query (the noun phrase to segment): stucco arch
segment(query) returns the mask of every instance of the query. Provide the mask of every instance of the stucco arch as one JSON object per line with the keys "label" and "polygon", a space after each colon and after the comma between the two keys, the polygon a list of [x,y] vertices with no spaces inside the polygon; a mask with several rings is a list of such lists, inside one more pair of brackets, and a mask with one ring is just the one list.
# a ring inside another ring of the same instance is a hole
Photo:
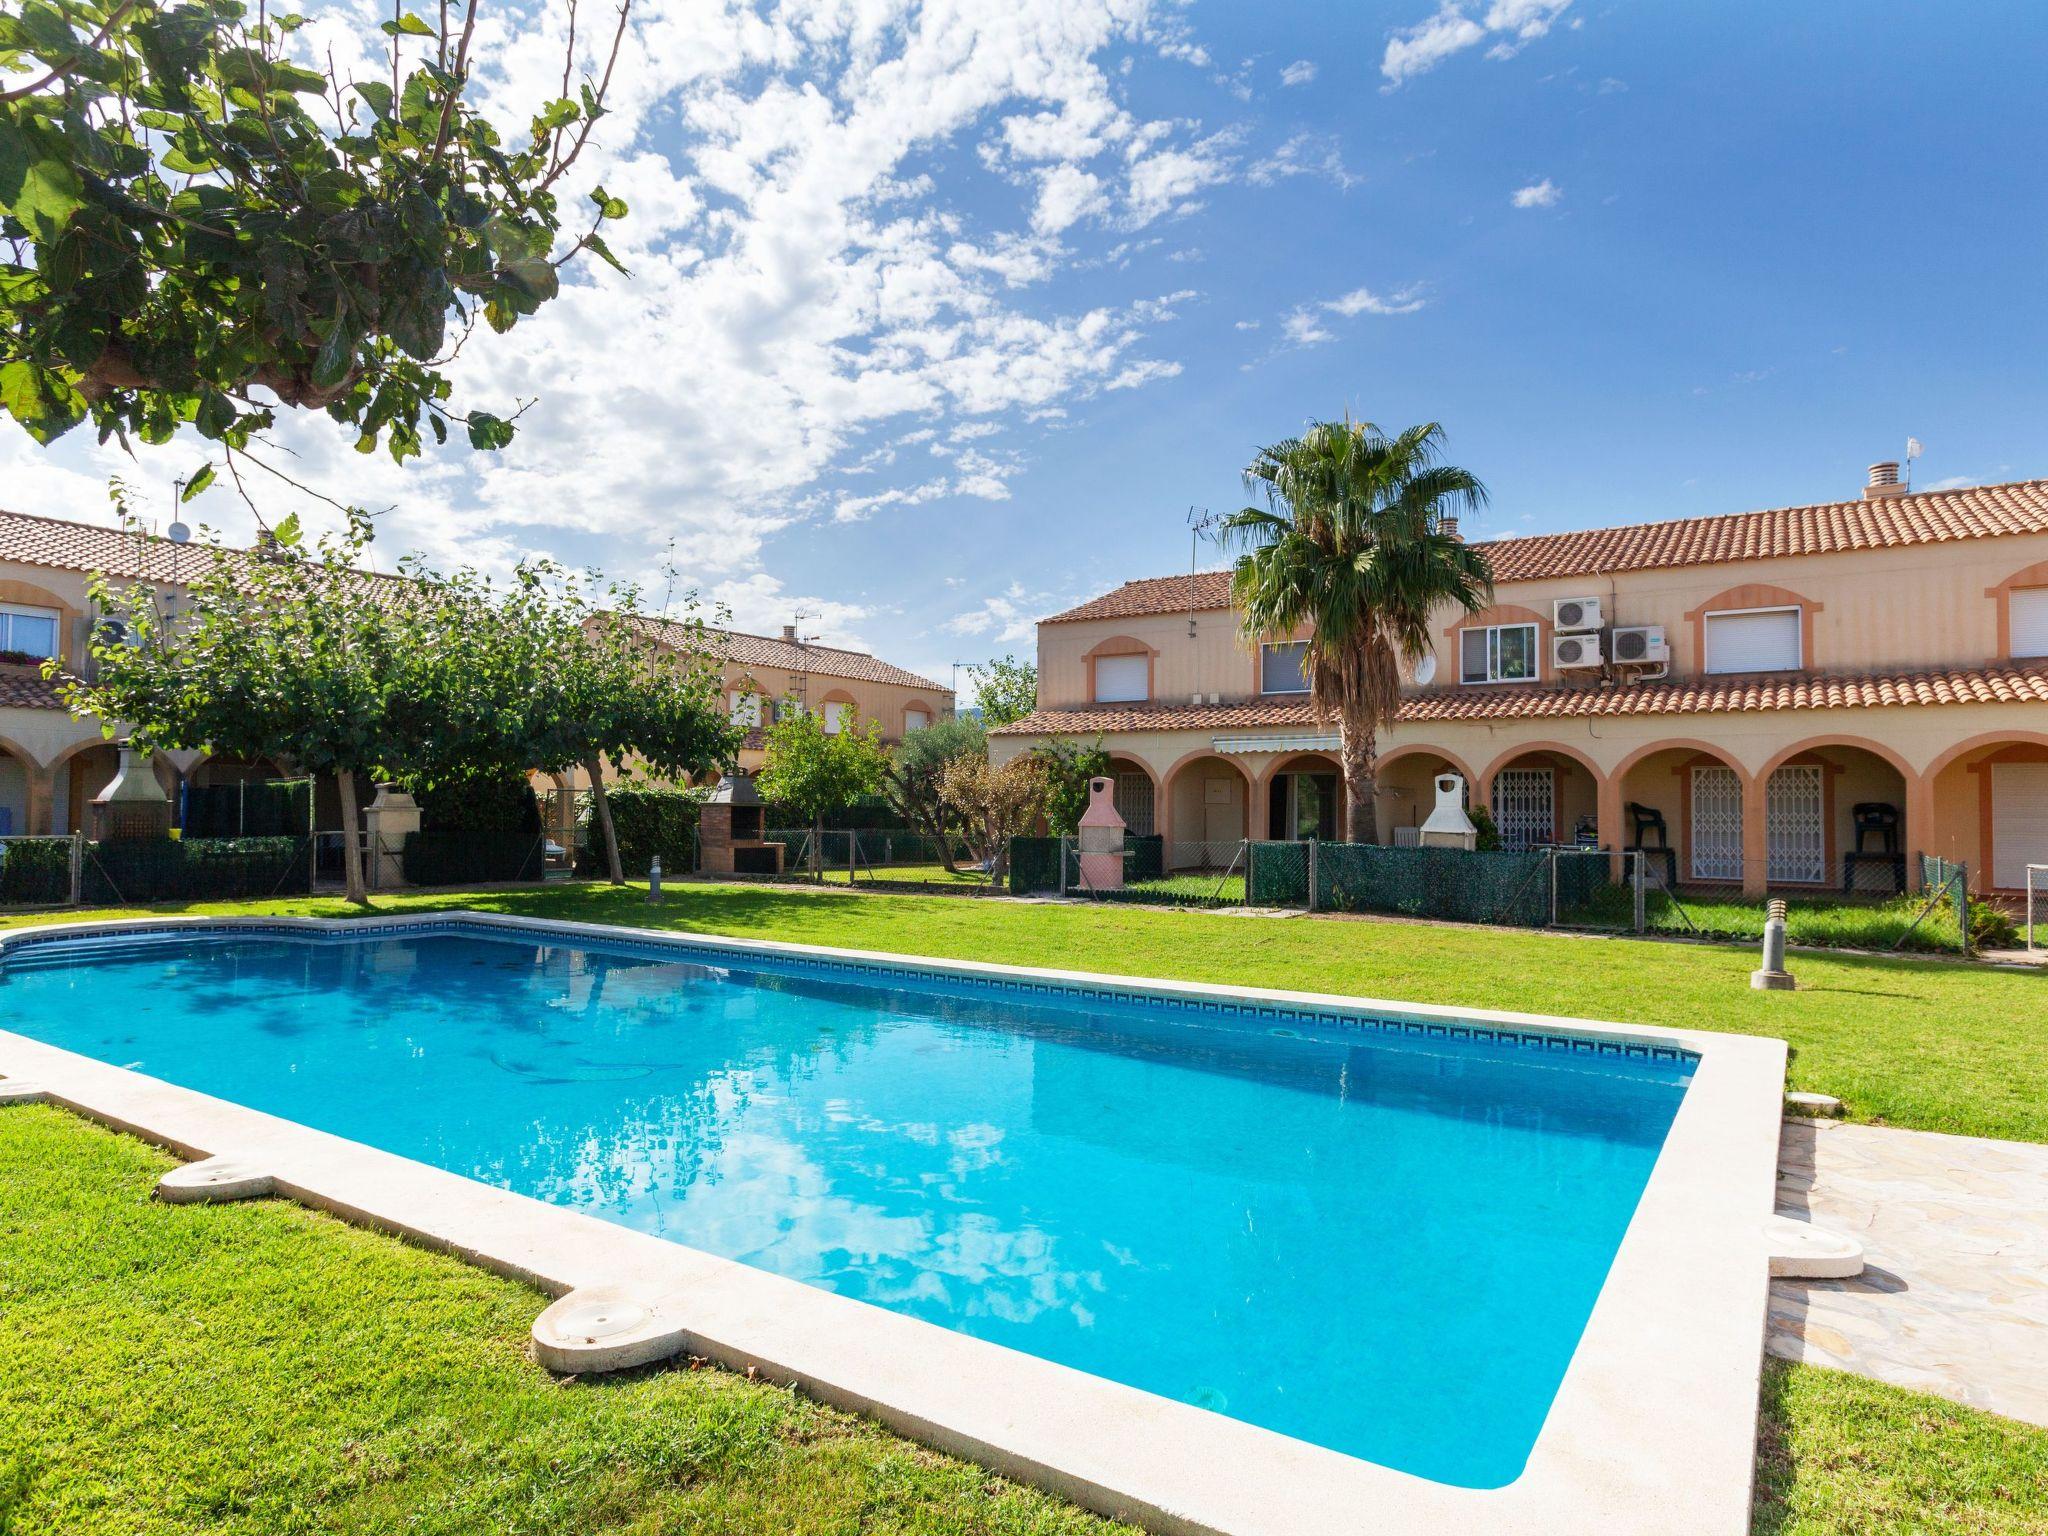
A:
{"label": "stucco arch", "polygon": [[0,753],[10,756],[26,765],[32,770],[40,772],[46,770],[50,765],[44,763],[35,755],[10,738],[0,735]]}
{"label": "stucco arch", "polygon": [[1756,777],[1767,782],[1775,771],[1800,754],[1830,746],[1848,747],[1863,750],[1881,759],[1898,772],[1906,784],[1911,784],[1920,776],[1907,760],[1894,749],[1873,739],[1848,733],[1828,733],[1805,739],[1774,754],[1759,771]]}
{"label": "stucco arch", "polygon": [[1481,782],[1489,786],[1500,771],[1518,758],[1537,753],[1554,753],[1568,758],[1587,770],[1596,786],[1605,783],[1609,776],[1596,762],[1581,749],[1561,742],[1546,740],[1508,747],[1501,752],[1487,765]]}
{"label": "stucco arch", "polygon": [[1739,759],[1730,754],[1726,748],[1698,738],[1674,737],[1649,742],[1624,757],[1606,777],[1618,785],[1634,767],[1656,753],[1674,750],[1692,750],[1711,757],[1734,770],[1746,791],[1755,781],[1755,777]]}
{"label": "stucco arch", "polygon": [[2030,745],[2048,747],[2048,733],[2016,729],[2006,729],[1981,733],[1951,747],[1935,758],[1922,772],[1922,777],[1930,783],[1946,768],[1969,753],[1988,747],[2016,745]]}
{"label": "stucco arch", "polygon": [[1469,786],[1477,783],[1477,778],[1467,762],[1458,754],[1447,748],[1427,743],[1402,744],[1378,755],[1375,761],[1376,768],[1411,756],[1425,754],[1441,758],[1463,777]]}

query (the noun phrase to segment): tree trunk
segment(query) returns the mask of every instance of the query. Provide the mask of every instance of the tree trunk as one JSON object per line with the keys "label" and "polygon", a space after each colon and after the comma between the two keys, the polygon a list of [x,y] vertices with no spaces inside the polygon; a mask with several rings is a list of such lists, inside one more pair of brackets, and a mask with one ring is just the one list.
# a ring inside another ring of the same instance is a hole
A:
{"label": "tree trunk", "polygon": [[1376,783],[1376,733],[1371,721],[1346,718],[1340,721],[1340,758],[1343,771],[1346,803],[1345,833],[1350,842],[1372,844],[1378,841],[1375,795]]}
{"label": "tree trunk", "polygon": [[363,840],[360,827],[354,770],[341,767],[336,774],[342,824],[344,829],[343,860],[345,895],[348,902],[368,906],[368,901],[363,864]]}
{"label": "tree trunk", "polygon": [[615,886],[623,886],[625,882],[615,828],[605,787],[601,757],[595,754],[585,760],[583,765],[591,783],[594,815],[602,836],[609,882]]}
{"label": "tree trunk", "polygon": [[814,880],[818,883],[823,884],[823,868],[822,841],[824,830],[824,817],[821,810],[814,815],[813,836],[811,842],[811,864]]}
{"label": "tree trunk", "polygon": [[933,817],[928,834],[935,837],[938,847],[938,859],[944,869],[949,875],[957,873],[955,860],[951,852],[947,826],[945,816],[941,813]]}

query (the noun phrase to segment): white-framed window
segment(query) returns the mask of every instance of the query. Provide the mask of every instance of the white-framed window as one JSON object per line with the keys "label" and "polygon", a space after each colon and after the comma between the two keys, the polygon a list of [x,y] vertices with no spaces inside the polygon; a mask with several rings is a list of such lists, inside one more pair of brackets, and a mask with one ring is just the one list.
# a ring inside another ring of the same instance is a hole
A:
{"label": "white-framed window", "polygon": [[1703,670],[1709,674],[1736,674],[1797,670],[1804,664],[1802,640],[1802,612],[1798,606],[1707,613],[1704,618],[1705,657]]}
{"label": "white-framed window", "polygon": [[838,734],[846,728],[850,706],[842,701],[827,701],[823,708],[823,729],[826,734]]}
{"label": "white-framed window", "polygon": [[42,660],[57,656],[61,614],[56,610],[0,602],[0,652],[19,652]]}
{"label": "white-framed window", "polygon": [[728,691],[728,708],[730,717],[734,724],[753,729],[762,724],[762,698],[759,693],[746,690],[734,689]]}
{"label": "white-framed window", "polygon": [[2015,658],[2048,657],[2048,587],[2015,589],[2009,595],[2009,627],[2011,655]]}
{"label": "white-framed window", "polygon": [[1265,694],[1301,694],[1310,691],[1305,666],[1307,642],[1262,643],[1260,654],[1260,693]]}
{"label": "white-framed window", "polygon": [[1150,696],[1150,657],[1142,653],[1096,657],[1094,664],[1094,703],[1144,702]]}
{"label": "white-framed window", "polygon": [[906,732],[926,729],[932,722],[932,716],[930,712],[920,708],[911,708],[905,711],[904,722]]}
{"label": "white-framed window", "polygon": [[1532,623],[1467,628],[1461,632],[1461,682],[1465,684],[1536,681],[1539,675],[1538,626]]}

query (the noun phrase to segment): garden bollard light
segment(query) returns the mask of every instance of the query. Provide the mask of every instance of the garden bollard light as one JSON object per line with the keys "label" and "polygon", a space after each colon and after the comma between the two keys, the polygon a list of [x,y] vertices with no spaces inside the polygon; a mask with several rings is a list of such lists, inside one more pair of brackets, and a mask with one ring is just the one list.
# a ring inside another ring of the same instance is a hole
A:
{"label": "garden bollard light", "polygon": [[652,858],[649,874],[649,885],[647,898],[648,904],[659,904],[663,901],[662,888],[662,873],[660,857],[657,855]]}
{"label": "garden bollard light", "polygon": [[1769,902],[1767,919],[1764,930],[1762,965],[1751,976],[1752,988],[1758,990],[1791,990],[1796,988],[1795,979],[1785,968],[1786,928],[1786,902],[1782,899],[1774,898]]}

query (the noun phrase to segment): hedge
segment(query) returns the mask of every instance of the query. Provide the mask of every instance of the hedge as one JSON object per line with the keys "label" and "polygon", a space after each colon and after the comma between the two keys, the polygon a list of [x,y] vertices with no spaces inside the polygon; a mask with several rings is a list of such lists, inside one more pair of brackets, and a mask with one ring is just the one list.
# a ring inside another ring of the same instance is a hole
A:
{"label": "hedge", "polygon": [[86,846],[81,893],[86,904],[134,904],[166,901],[259,898],[287,891],[302,892],[309,882],[306,861],[312,843],[307,838],[269,837],[214,839],[121,839]]}
{"label": "hedge", "polygon": [[408,884],[425,887],[541,880],[545,871],[545,839],[538,833],[505,832],[489,833],[461,830],[446,832],[420,831],[406,836],[401,856],[404,876]]}
{"label": "hedge", "polygon": [[17,838],[0,842],[0,905],[50,905],[67,903],[70,898],[70,838]]}
{"label": "hedge", "polygon": [[[695,833],[704,796],[703,792],[624,785],[610,790],[607,797],[619,846],[622,871],[628,878],[644,878],[657,854],[666,874],[687,873],[695,867]],[[595,821],[594,804],[586,805],[579,820],[576,874],[589,878],[608,877],[602,831]]]}

